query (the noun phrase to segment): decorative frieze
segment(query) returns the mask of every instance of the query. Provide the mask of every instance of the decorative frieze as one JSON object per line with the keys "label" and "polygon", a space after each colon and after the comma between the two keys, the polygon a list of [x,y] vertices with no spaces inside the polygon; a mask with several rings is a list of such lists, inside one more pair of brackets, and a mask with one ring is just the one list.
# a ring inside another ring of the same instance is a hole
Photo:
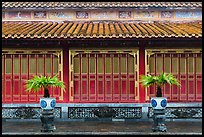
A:
{"label": "decorative frieze", "polygon": [[154,11],[144,11],[140,12],[140,17],[145,18],[156,18],[156,13],[158,12]]}
{"label": "decorative frieze", "polygon": [[[181,119],[186,118],[191,118],[195,119],[198,118],[202,118],[202,108],[196,107],[198,108],[191,107],[193,108],[189,107],[167,107],[166,110],[166,118],[170,119],[174,118],[175,119],[183,118]],[[152,108],[149,108],[148,113],[148,117],[151,118],[152,118],[153,114],[153,112]]]}
{"label": "decorative frieze", "polygon": [[176,14],[176,18],[189,18],[187,19],[194,18],[202,18],[202,12],[200,11],[192,12],[194,11],[177,11]]}
{"label": "decorative frieze", "polygon": [[174,12],[172,11],[161,11],[161,18],[173,18],[174,16]]}
{"label": "decorative frieze", "polygon": [[47,12],[45,11],[35,11],[33,12],[34,16],[34,19],[46,19],[47,17]]}
{"label": "decorative frieze", "polygon": [[66,19],[64,20],[69,19],[71,20],[75,18],[74,13],[71,11],[67,12],[63,11],[56,11],[54,12],[48,12],[48,19]]}
{"label": "decorative frieze", "polygon": [[76,18],[79,19],[87,19],[89,16],[88,12],[80,11],[76,11]]}
{"label": "decorative frieze", "polygon": [[[124,103],[126,104],[120,103],[111,104],[109,103],[100,103],[84,104],[76,103],[78,104],[73,103],[69,104],[65,103],[66,104],[59,104],[55,107],[54,112],[55,118],[60,118],[72,120],[75,119],[98,119],[102,118],[125,119],[136,119],[141,120],[148,119],[152,119],[153,111],[149,104],[137,103]],[[172,103],[169,103],[165,113],[167,119],[195,119],[200,120],[202,117],[202,103],[180,103],[176,104]],[[11,119],[36,119],[40,118],[42,110],[39,106],[39,104],[21,105],[23,104],[2,104],[2,118]]]}
{"label": "decorative frieze", "polygon": [[[24,119],[35,119],[40,118],[42,110],[39,106],[39,108],[37,107],[26,107],[23,106],[19,107],[11,107],[13,108],[8,107],[4,107],[2,110],[2,118],[6,118],[19,119],[17,118]],[[55,118],[61,118],[61,108],[58,108],[58,107],[54,109],[54,112]]]}
{"label": "decorative frieze", "polygon": [[122,19],[128,19],[132,18],[132,12],[130,11],[119,11],[119,18]]}
{"label": "decorative frieze", "polygon": [[179,10],[170,11],[162,10],[136,10],[134,9],[130,11],[114,10],[99,10],[101,11],[95,10],[85,10],[87,11],[79,10],[75,10],[77,11],[71,10],[65,10],[45,11],[2,11],[2,19],[5,20],[40,20],[48,20],[46,21],[53,20],[57,20],[55,21],[61,20],[65,21],[86,20],[151,20],[167,20],[171,21],[179,20],[177,21],[188,20],[202,20],[202,14],[201,10],[191,10],[187,11]]}
{"label": "decorative frieze", "polygon": [[89,18],[94,20],[95,19],[103,20],[104,18],[104,20],[109,19],[116,19],[116,12],[110,11],[93,11],[89,12],[91,13],[91,18]]}
{"label": "decorative frieze", "polygon": [[[69,107],[68,110],[68,118],[73,119],[90,118],[98,118],[97,113],[97,112],[104,113],[105,110],[103,108],[99,107]],[[113,119],[114,118],[119,119],[130,118],[141,118],[142,116],[142,108],[140,107],[108,107],[108,112],[110,112]],[[114,115],[112,115],[112,112],[114,112]]]}
{"label": "decorative frieze", "polygon": [[9,11],[8,14],[8,19],[16,19],[20,20],[25,19],[29,19],[27,20],[31,19],[31,12],[27,11]]}

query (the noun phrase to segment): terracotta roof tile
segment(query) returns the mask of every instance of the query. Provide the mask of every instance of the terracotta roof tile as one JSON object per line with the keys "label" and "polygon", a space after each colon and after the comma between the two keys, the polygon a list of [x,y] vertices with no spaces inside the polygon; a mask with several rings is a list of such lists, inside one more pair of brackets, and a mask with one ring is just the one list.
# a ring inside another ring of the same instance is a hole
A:
{"label": "terracotta roof tile", "polygon": [[110,35],[110,31],[109,24],[107,23],[105,23],[105,27],[104,32],[106,36]]}
{"label": "terracotta roof tile", "polygon": [[93,25],[92,21],[91,23],[89,23],[87,28],[86,35],[91,35]]}
{"label": "terracotta roof tile", "polygon": [[141,8],[150,7],[148,8],[155,7],[172,7],[170,8],[176,7],[174,8],[180,7],[189,8],[187,7],[202,8],[202,2],[2,2],[2,7],[3,9],[12,8],[119,8],[123,7],[128,8]]}
{"label": "terracotta roof tile", "polygon": [[101,34],[102,35],[103,35],[104,29],[104,25],[101,21],[99,24],[99,33],[98,31],[100,37]]}
{"label": "terracotta roof tile", "polygon": [[98,23],[94,23],[92,34],[94,35],[98,35]]}
{"label": "terracotta roof tile", "polygon": [[130,24],[126,23],[124,24],[129,31],[130,34],[135,34],[135,31],[131,28]]}
{"label": "terracotta roof tile", "polygon": [[6,21],[2,23],[2,38],[101,38],[99,37],[108,38],[133,38],[131,37],[139,38],[143,38],[148,37],[146,38],[169,37],[202,37],[202,21],[190,22],[147,22],[118,22],[62,22],[24,22]]}

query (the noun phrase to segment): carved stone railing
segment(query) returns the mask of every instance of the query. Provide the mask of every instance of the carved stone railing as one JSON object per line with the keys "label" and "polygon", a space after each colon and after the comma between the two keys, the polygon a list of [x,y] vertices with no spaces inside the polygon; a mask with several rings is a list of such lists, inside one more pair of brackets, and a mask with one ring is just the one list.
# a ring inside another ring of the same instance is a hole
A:
{"label": "carved stone railing", "polygon": [[93,111],[94,115],[95,115],[100,118],[109,118],[117,116],[116,115],[116,111],[114,109],[107,106],[105,106],[103,107],[94,109]]}

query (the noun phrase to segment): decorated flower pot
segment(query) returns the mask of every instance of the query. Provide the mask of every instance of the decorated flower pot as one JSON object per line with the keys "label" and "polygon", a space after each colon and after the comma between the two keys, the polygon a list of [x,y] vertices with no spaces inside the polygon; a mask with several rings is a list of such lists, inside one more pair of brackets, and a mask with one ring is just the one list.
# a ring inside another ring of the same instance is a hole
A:
{"label": "decorated flower pot", "polygon": [[55,108],[56,103],[56,99],[54,98],[40,98],[40,105],[43,110],[50,110]]}
{"label": "decorated flower pot", "polygon": [[56,130],[56,128],[54,124],[54,110],[56,103],[56,99],[54,98],[40,98],[40,104],[42,109],[42,113],[41,117],[42,127],[41,132],[52,132]]}
{"label": "decorated flower pot", "polygon": [[152,115],[153,120],[153,124],[152,128],[153,132],[157,131],[162,132],[166,132],[167,130],[165,123],[166,116],[165,115],[166,108],[167,104],[167,99],[163,97],[153,97],[155,98],[151,98],[151,104],[153,111],[153,117]]}
{"label": "decorated flower pot", "polygon": [[153,109],[165,109],[167,105],[167,98],[161,97],[152,97],[151,100],[151,105]]}

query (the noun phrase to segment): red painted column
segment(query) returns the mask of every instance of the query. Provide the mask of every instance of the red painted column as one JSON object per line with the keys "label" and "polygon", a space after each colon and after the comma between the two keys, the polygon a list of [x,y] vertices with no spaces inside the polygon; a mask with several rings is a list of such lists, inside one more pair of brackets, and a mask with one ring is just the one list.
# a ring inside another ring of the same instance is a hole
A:
{"label": "red painted column", "polygon": [[69,50],[67,46],[66,45],[62,45],[64,46],[63,49],[63,80],[65,84],[65,88],[66,88],[64,93],[63,91],[63,100],[64,104],[66,102],[68,102],[69,90]]}
{"label": "red painted column", "polygon": [[[141,75],[145,75],[145,45],[144,44],[146,43],[140,43],[139,56],[139,80]],[[140,103],[145,103],[145,89],[140,83],[139,85],[139,97]]]}

